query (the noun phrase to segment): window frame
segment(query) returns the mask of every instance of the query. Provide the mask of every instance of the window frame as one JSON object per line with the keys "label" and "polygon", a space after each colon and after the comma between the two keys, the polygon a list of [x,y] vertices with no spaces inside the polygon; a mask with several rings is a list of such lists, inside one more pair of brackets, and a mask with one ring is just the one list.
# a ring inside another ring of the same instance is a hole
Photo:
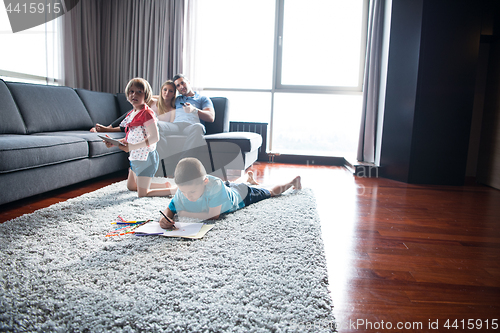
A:
{"label": "window frame", "polygon": [[324,86],[302,85],[285,85],[281,84],[282,52],[282,48],[279,42],[283,35],[284,13],[284,4],[285,0],[275,0],[275,28],[274,35],[273,68],[271,89],[241,88],[203,87],[203,90],[212,91],[251,92],[265,92],[271,94],[270,117],[270,122],[268,128],[269,133],[268,137],[268,145],[269,151],[273,151],[274,126],[275,110],[275,93],[299,93],[357,95],[363,94],[363,82],[365,66],[367,33],[368,24],[369,0],[363,0],[362,29],[360,44],[360,50],[361,54],[359,62],[359,74],[357,86]]}
{"label": "window frame", "polygon": [[[45,60],[44,65],[39,67],[44,68],[44,73],[34,73],[24,69],[13,68],[0,64],[0,78],[6,81],[50,85],[61,85],[63,76],[62,69],[63,64],[62,53],[62,14],[48,21],[21,31],[13,33],[9,22],[9,29],[0,31],[0,34],[9,34],[30,35],[34,38],[44,40],[44,45],[43,49],[37,49],[29,53],[36,54],[42,51]],[[0,9],[7,18],[9,18],[5,7]],[[66,7],[64,7],[64,2],[61,2],[63,7],[59,8],[66,14]]]}
{"label": "window frame", "polygon": [[283,48],[282,46],[284,22],[284,18],[285,0],[276,0],[276,18],[275,39],[273,85],[273,91],[286,92],[309,93],[324,93],[328,94],[337,93],[362,93],[365,62],[368,20],[369,0],[363,0],[363,5],[362,22],[363,22],[360,45],[360,52],[358,84],[355,86],[328,86],[306,85],[286,85],[281,83],[282,73]]}

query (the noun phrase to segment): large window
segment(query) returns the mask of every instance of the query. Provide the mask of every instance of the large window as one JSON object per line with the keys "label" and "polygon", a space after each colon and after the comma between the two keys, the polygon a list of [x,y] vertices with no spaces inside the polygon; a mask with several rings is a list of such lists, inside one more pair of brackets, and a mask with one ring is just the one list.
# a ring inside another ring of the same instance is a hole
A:
{"label": "large window", "polygon": [[60,77],[60,52],[58,30],[59,18],[29,29],[15,33],[12,32],[5,6],[0,5],[0,41],[2,48],[2,52],[0,52],[0,78],[10,81],[14,81],[55,84]]}
{"label": "large window", "polygon": [[252,0],[198,0],[196,19],[197,33],[193,85],[204,89],[202,93],[209,96],[227,96],[230,100],[230,121],[269,122],[268,150],[285,154],[355,157],[358,142],[362,97],[362,80],[364,59],[368,0]]}
{"label": "large window", "polygon": [[363,26],[364,1],[360,0],[280,0],[278,35],[278,72],[276,86],[282,88],[302,87],[299,89],[320,90],[343,90],[360,91],[361,87],[362,50],[364,41]]}
{"label": "large window", "polygon": [[197,29],[195,54],[196,68],[195,78],[200,81],[193,84],[203,87],[253,89],[271,89],[273,74],[273,56],[275,5],[272,0],[254,0],[250,1],[238,0],[198,0],[196,25]]}

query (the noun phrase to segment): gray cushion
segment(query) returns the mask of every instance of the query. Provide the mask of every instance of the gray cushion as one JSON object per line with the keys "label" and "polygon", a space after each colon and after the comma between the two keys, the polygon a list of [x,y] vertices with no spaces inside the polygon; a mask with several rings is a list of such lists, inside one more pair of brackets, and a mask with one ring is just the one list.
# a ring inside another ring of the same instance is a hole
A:
{"label": "gray cushion", "polygon": [[89,179],[89,164],[87,159],[79,159],[69,162],[50,165],[38,168],[34,168],[5,174],[0,174],[0,204],[2,204],[27,197],[73,184]]}
{"label": "gray cushion", "polygon": [[[123,152],[117,147],[107,148],[102,139],[98,138],[97,133],[95,133],[88,131],[63,131],[59,132],[51,132],[39,133],[38,135],[58,136],[62,136],[79,138],[86,141],[89,147],[89,158],[98,157],[111,154],[118,152]],[[110,132],[108,133],[104,133],[115,139],[123,138],[126,134],[122,132]]]}
{"label": "gray cushion", "polygon": [[39,135],[0,135],[0,173],[4,173],[28,169],[80,159],[88,157],[88,145],[86,141],[82,139],[74,137]]}
{"label": "gray cushion", "polygon": [[17,107],[11,94],[3,80],[0,80],[0,134],[25,134],[26,129],[24,123]]}
{"label": "gray cushion", "polygon": [[[233,143],[239,146],[243,153],[252,151],[258,149],[262,144],[262,138],[259,134],[251,132],[228,132],[226,133],[219,133],[215,134],[205,135],[205,140],[208,142],[214,142],[221,141]],[[212,146],[212,152],[224,152],[224,149],[222,145]],[[220,147],[219,151],[217,147]]]}
{"label": "gray cushion", "polygon": [[97,123],[105,125],[111,124],[114,120],[120,116],[117,101],[113,94],[92,91],[84,89],[75,89],[76,93],[78,94],[85,106],[94,124]]}
{"label": "gray cushion", "polygon": [[19,83],[7,82],[7,85],[12,94],[26,125],[27,133],[34,133],[52,131],[86,129],[93,127],[93,122],[83,104],[83,103],[74,90],[68,87],[64,87]]}

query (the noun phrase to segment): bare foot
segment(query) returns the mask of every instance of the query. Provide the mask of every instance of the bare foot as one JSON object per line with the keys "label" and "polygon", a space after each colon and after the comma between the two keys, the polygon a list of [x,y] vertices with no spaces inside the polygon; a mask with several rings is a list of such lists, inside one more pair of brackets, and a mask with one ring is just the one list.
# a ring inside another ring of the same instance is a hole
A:
{"label": "bare foot", "polygon": [[100,124],[96,124],[95,129],[98,132],[107,132],[111,131],[112,126],[111,125],[105,126],[104,126]]}
{"label": "bare foot", "polygon": [[301,177],[299,176],[298,176],[294,178],[291,183],[293,186],[293,188],[298,190],[302,189],[301,181]]}
{"label": "bare foot", "polygon": [[247,179],[246,182],[252,185],[258,185],[260,184],[256,181],[255,181],[253,172],[252,171],[248,171],[247,175]]}
{"label": "bare foot", "polygon": [[172,187],[171,183],[167,181],[163,182],[165,183],[161,182],[151,182],[150,187],[150,189],[160,189],[162,190],[167,189],[171,189]]}

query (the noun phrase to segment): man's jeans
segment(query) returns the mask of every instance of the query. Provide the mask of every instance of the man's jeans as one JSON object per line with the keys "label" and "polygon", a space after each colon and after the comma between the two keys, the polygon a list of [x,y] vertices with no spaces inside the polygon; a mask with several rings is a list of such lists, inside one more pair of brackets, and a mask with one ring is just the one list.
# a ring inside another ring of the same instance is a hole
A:
{"label": "man's jeans", "polygon": [[[196,157],[201,161],[207,170],[207,172],[210,172],[210,163],[207,144],[204,138],[205,130],[204,126],[200,123],[194,124],[182,122],[174,123],[158,121],[158,124],[160,139],[157,145],[157,150],[160,156],[160,160],[165,160],[164,164],[170,164],[167,168],[169,176],[179,160],[186,157]],[[187,136],[182,147],[175,144],[174,138],[171,138],[172,142],[167,146],[168,137],[174,135]]]}

